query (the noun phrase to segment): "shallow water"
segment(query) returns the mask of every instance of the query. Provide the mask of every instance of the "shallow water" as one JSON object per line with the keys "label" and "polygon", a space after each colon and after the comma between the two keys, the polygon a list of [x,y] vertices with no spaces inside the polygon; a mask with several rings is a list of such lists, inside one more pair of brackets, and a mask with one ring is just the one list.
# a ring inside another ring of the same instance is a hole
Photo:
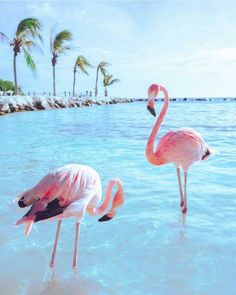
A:
{"label": "shallow water", "polygon": [[[236,294],[235,276],[236,272],[236,190],[235,179],[236,175],[235,130],[236,106],[235,102],[172,102],[160,134],[174,128],[188,126],[197,129],[217,153],[208,160],[192,166],[189,173],[188,188],[189,211],[186,220],[182,219],[179,208],[179,196],[176,172],[171,164],[157,168],[151,165],[145,159],[145,145],[155,120],[146,110],[145,103],[138,103],[75,109],[69,109],[21,113],[0,117],[0,176],[1,182],[0,197],[0,293],[6,295],[53,295],[67,294],[86,295],[155,295],[207,295]],[[42,176],[55,167],[73,162],[90,165],[97,170],[100,175],[104,188],[110,178],[117,177],[122,179],[125,189],[125,205],[119,210],[116,218],[109,222],[99,223],[87,214],[81,226],[81,235],[79,253],[79,269],[76,274],[71,270],[74,233],[74,223],[70,220],[63,221],[56,260],[56,267],[54,273],[48,268],[56,226],[56,222],[43,222],[36,224],[28,238],[23,237],[23,227],[17,227],[13,224],[25,212],[10,201],[21,192],[34,185]],[[160,101],[155,108],[160,109],[162,103]]]}

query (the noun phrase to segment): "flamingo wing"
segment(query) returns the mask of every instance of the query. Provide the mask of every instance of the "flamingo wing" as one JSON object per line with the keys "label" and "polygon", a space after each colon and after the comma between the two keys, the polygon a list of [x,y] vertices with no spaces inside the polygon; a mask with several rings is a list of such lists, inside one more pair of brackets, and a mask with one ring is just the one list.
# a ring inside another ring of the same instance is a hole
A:
{"label": "flamingo wing", "polygon": [[67,209],[68,205],[62,206],[61,206],[59,201],[58,199],[54,199],[54,200],[48,203],[47,204],[44,210],[36,211],[35,213],[35,207],[39,206],[38,205],[37,203],[33,205],[32,205],[31,209],[22,217],[25,218],[29,217],[33,218],[34,222],[37,222],[43,220],[48,219],[52,217],[56,216],[63,213],[66,207]]}
{"label": "flamingo wing", "polygon": [[58,197],[64,195],[64,193],[68,187],[68,183],[66,179],[67,175],[67,174],[60,176],[62,175],[57,175],[56,173],[52,172],[45,176],[36,186],[20,195],[21,196],[19,199],[18,203],[19,207],[24,208],[24,207],[36,204],[40,201],[45,200],[47,200],[48,203],[52,201]]}
{"label": "flamingo wing", "polygon": [[160,139],[156,153],[161,156],[165,159],[166,163],[171,162],[184,166],[189,165],[196,161],[202,160],[209,156],[209,150],[207,145],[204,141],[201,135],[196,131],[189,128],[182,128],[177,130],[169,132]]}

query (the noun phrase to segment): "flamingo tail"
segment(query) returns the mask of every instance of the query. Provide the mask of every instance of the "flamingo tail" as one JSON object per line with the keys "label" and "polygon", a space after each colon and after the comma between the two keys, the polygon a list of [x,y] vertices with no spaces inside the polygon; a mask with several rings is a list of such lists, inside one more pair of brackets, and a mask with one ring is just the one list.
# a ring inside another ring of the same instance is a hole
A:
{"label": "flamingo tail", "polygon": [[25,229],[24,233],[26,237],[29,235],[33,225],[34,221],[34,219],[27,217],[23,217],[17,221],[16,224],[17,225],[24,223],[25,223]]}
{"label": "flamingo tail", "polygon": [[207,160],[210,155],[214,155],[219,153],[220,152],[208,146],[206,151],[204,155],[203,155],[201,160]]}
{"label": "flamingo tail", "polygon": [[27,238],[28,236],[29,235],[31,230],[33,226],[34,221],[32,220],[26,222],[25,232],[24,233]]}

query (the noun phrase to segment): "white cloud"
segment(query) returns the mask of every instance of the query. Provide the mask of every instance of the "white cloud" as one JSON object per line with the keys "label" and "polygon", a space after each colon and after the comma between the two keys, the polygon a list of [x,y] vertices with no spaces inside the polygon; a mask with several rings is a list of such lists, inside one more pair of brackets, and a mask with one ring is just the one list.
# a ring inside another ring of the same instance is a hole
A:
{"label": "white cloud", "polygon": [[123,64],[125,69],[130,71],[134,70],[145,71],[166,70],[193,71],[202,72],[206,72],[229,71],[230,67],[236,74],[236,68],[234,65],[236,62],[236,47],[224,47],[222,48],[217,48],[197,50],[193,51],[188,54],[183,55],[179,54],[174,55],[176,56],[169,57],[169,55],[157,55],[151,54],[149,47],[146,51],[140,53],[140,55],[137,54],[133,55],[123,55]]}
{"label": "white cloud", "polygon": [[[123,94],[139,96],[146,92],[146,84],[154,78],[164,82],[175,90],[177,94],[182,95],[181,82],[192,86],[185,95],[195,94],[199,89],[194,88],[196,80],[206,79],[205,93],[215,94],[215,84],[222,80],[223,74],[227,79],[229,87],[234,94],[234,82],[229,82],[236,73],[236,43],[233,37],[235,21],[229,11],[224,10],[217,4],[204,3],[200,4],[196,2],[192,5],[183,2],[179,5],[162,1],[156,4],[152,1],[143,2],[139,6],[136,1],[124,3],[120,1],[113,2],[109,1],[49,1],[45,2],[33,1],[23,3],[14,10],[14,3],[5,2],[5,7],[9,12],[14,11],[15,15],[8,23],[4,19],[0,20],[1,30],[11,35],[17,23],[15,19],[21,19],[30,15],[38,17],[43,23],[44,49],[46,57],[33,52],[38,66],[38,83],[34,81],[28,69],[19,63],[18,71],[22,73],[21,78],[25,90],[38,88],[51,89],[51,58],[49,48],[49,36],[51,27],[56,23],[58,24],[58,31],[62,29],[70,29],[75,39],[73,43],[79,49],[59,58],[57,68],[57,84],[62,89],[70,89],[73,64],[77,54],[84,54],[93,65],[103,60],[112,64],[108,69],[110,73],[121,79],[122,83],[113,86],[112,93],[119,95]],[[8,47],[3,46],[1,56],[7,57],[0,69],[6,76],[12,67],[12,57]],[[80,89],[92,89],[94,85],[95,70],[91,69],[90,77],[81,77],[78,84]],[[211,24],[209,27],[209,17],[211,17]],[[24,59],[21,55],[18,60]]]}
{"label": "white cloud", "polygon": [[26,7],[26,9],[31,15],[36,16],[39,18],[48,17],[48,16],[53,17],[55,16],[55,12],[52,8],[51,4],[47,2],[39,3],[40,2],[36,3],[29,3]]}

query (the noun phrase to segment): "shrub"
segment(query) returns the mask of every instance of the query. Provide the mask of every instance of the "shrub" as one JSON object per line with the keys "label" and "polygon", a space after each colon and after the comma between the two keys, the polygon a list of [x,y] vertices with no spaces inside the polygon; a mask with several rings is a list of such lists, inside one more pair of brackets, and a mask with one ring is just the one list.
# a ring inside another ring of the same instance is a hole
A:
{"label": "shrub", "polygon": [[[14,92],[14,86],[13,82],[5,80],[1,80],[0,78],[0,90],[5,91],[3,92],[10,90]],[[19,94],[23,95],[23,93],[20,87],[17,89],[19,90]]]}

